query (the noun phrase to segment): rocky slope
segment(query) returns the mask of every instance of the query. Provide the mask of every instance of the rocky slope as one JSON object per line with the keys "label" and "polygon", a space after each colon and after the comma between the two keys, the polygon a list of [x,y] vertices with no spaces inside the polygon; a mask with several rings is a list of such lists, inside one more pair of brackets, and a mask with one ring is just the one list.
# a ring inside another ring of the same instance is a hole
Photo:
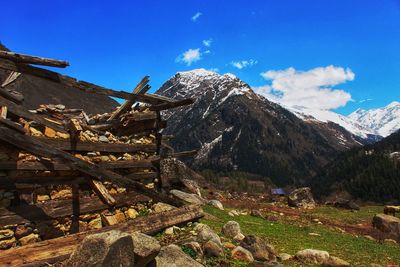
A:
{"label": "rocky slope", "polygon": [[360,144],[358,139],[339,125],[331,123],[311,122],[304,121],[292,113],[280,106],[255,93],[247,84],[231,74],[218,75],[217,73],[201,69],[178,73],[166,82],[162,86],[156,93],[178,99],[189,97],[195,98],[196,102],[190,108],[180,108],[167,112],[163,115],[169,119],[166,132],[175,135],[172,145],[178,150],[185,150],[198,149],[199,151],[190,164],[197,169],[209,168],[217,171],[238,170],[262,175],[271,178],[276,184],[283,184],[304,182],[341,151]]}
{"label": "rocky slope", "polygon": [[[118,104],[115,100],[107,96],[87,93],[74,88],[65,86],[48,80],[28,75],[22,74],[16,81],[16,82],[6,87],[11,88],[23,94],[24,98],[23,106],[29,109],[34,109],[38,108],[40,104],[62,104],[69,108],[76,108],[85,110],[88,114],[92,114],[109,112],[115,109]],[[9,73],[10,72],[0,69],[0,84],[5,80]],[[0,50],[8,50],[5,46],[0,43]]]}
{"label": "rocky slope", "polygon": [[358,122],[365,127],[372,129],[384,137],[388,136],[396,131],[400,129],[400,102],[394,101],[385,107],[376,109],[365,110],[363,109],[359,109],[349,115],[348,117]]}

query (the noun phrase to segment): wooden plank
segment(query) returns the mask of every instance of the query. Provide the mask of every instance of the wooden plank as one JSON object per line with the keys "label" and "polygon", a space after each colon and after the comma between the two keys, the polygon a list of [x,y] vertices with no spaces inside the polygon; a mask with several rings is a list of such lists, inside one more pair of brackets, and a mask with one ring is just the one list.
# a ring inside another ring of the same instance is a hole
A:
{"label": "wooden plank", "polygon": [[167,154],[168,157],[172,157],[176,158],[181,157],[191,157],[197,154],[198,150],[192,150],[190,151],[175,152],[173,153]]}
{"label": "wooden plank", "polygon": [[0,253],[0,266],[20,266],[30,264],[37,264],[44,263],[51,264],[61,260],[67,259],[77,246],[87,235],[104,232],[111,230],[119,230],[131,234],[138,231],[147,234],[153,234],[161,231],[166,228],[179,224],[185,223],[196,220],[204,216],[203,210],[198,206],[191,205],[180,208],[174,209],[164,212],[151,214],[147,216],[141,217],[122,223],[102,228],[98,230],[94,230],[70,235],[65,237],[57,238],[36,243],[17,248],[7,250]]}
{"label": "wooden plank", "polygon": [[53,185],[79,184],[86,182],[86,178],[82,177],[78,174],[75,176],[41,176],[19,177],[14,177],[6,176],[0,177],[0,188],[7,190],[30,190],[40,188],[44,186]]}
{"label": "wooden plank", "polygon": [[[0,170],[16,170],[23,171],[21,170],[43,171],[64,171],[73,170],[75,169],[65,162],[59,161],[46,161],[27,161],[23,162],[19,161],[0,161]],[[147,160],[141,160],[137,161],[133,160],[126,160],[105,162],[101,162],[96,165],[106,169],[123,169],[127,168],[131,169],[138,168],[154,168],[153,162],[159,161],[159,157],[154,156]]]}
{"label": "wooden plank", "polygon": [[[16,79],[22,74],[17,72],[12,71],[6,79],[1,85],[0,87],[3,88],[11,84],[16,81]],[[0,49],[0,53],[2,52]]]}
{"label": "wooden plank", "polygon": [[124,99],[128,100],[132,100],[155,105],[165,103],[172,102],[176,102],[173,99],[153,94],[140,94],[134,95],[130,93],[123,91],[117,91],[83,81],[79,81],[74,78],[57,73],[52,71],[31,66],[22,64],[17,64],[9,60],[0,60],[0,68],[36,76],[39,77],[50,80],[54,82],[60,83],[66,86],[73,87],[78,89],[89,93],[93,93],[115,97]]}
{"label": "wooden plank", "polygon": [[48,127],[56,130],[60,132],[66,133],[67,131],[61,126],[57,124],[45,119],[44,117],[30,112],[24,108],[16,104],[9,100],[5,99],[5,98],[0,96],[0,106],[7,106],[9,112],[20,117],[22,117],[26,119],[34,121]]}
{"label": "wooden plank", "polygon": [[[28,130],[24,128],[19,124],[4,118],[2,117],[4,116],[0,116],[0,123],[6,126],[11,129],[15,130],[23,134],[27,134],[28,132]],[[5,109],[7,110],[7,108],[5,105]]]}
{"label": "wooden plank", "polygon": [[147,188],[141,183],[128,179],[117,173],[105,169],[77,158],[70,154],[61,150],[49,146],[44,143],[39,141],[36,139],[26,135],[16,134],[16,132],[7,128],[0,126],[0,139],[21,149],[29,152],[37,156],[44,157],[61,159],[83,173],[102,181],[107,181],[126,188],[132,188],[152,198],[157,201],[165,202],[177,206],[181,206],[183,203],[172,198],[166,195]]}
{"label": "wooden plank", "polygon": [[[0,208],[0,226],[24,223],[29,222],[37,222],[56,219],[73,215],[73,208],[71,204],[71,199],[66,199],[64,200],[51,200],[44,203],[40,203],[32,205],[22,204],[24,205],[15,206],[7,208]],[[82,197],[79,199],[80,205],[79,215],[90,213],[93,213],[105,210],[110,207],[95,196],[92,197]],[[144,202],[149,200],[149,198],[135,192],[131,192],[129,193],[116,194],[115,197],[116,204],[115,208],[133,205],[139,202]]]}
{"label": "wooden plank", "polygon": [[129,121],[125,124],[127,125],[119,126],[118,128],[112,129],[119,135],[128,135],[149,131],[157,131],[157,129],[166,128],[167,124],[167,121],[160,121],[157,119],[153,119],[155,120],[151,120],[141,121],[141,123],[140,123],[133,121]]}
{"label": "wooden plank", "polygon": [[116,205],[116,201],[110,194],[101,181],[90,179],[88,179],[88,183],[92,189],[102,201],[110,207],[112,207]]}
{"label": "wooden plank", "polygon": [[[101,123],[95,125],[91,125],[91,128],[94,129],[98,130],[102,130],[102,131],[114,128],[118,128],[120,126],[121,122],[124,123],[124,121],[128,121],[132,123],[135,122],[135,125],[141,125],[146,123],[146,121],[154,122],[154,120],[158,118],[155,112],[148,112],[144,113],[140,112],[142,113],[136,113],[125,115],[120,119],[122,120],[114,120]],[[138,132],[143,131],[143,126],[139,126],[142,128],[135,130]],[[150,129],[154,128],[151,124]],[[136,123],[138,122],[142,122],[140,124]]]}
{"label": "wooden plank", "polygon": [[[134,101],[132,100],[126,100],[122,105],[118,107],[116,111],[114,111],[111,115],[107,120],[107,121],[111,121],[117,118],[123,113],[131,107],[134,103]],[[138,94],[138,92],[142,90],[142,88],[146,86],[146,85],[149,81],[149,76],[145,76],[136,86],[133,90],[132,93],[133,94]],[[148,88],[150,89],[149,85]]]}
{"label": "wooden plank", "polygon": [[137,180],[141,181],[140,180],[152,179],[156,179],[158,174],[157,172],[142,172],[138,173],[133,173],[125,175],[125,177],[128,179]]}
{"label": "wooden plank", "polygon": [[79,223],[80,209],[79,190],[79,185],[77,184],[73,184],[72,187],[72,211],[71,222],[70,233],[78,233],[79,231]]}
{"label": "wooden plank", "polygon": [[5,119],[7,119],[7,106],[0,106],[0,118]]}
{"label": "wooden plank", "polygon": [[52,59],[28,55],[5,51],[0,50],[0,58],[11,60],[17,63],[32,64],[62,68],[69,66],[69,63],[66,61],[64,61]]}

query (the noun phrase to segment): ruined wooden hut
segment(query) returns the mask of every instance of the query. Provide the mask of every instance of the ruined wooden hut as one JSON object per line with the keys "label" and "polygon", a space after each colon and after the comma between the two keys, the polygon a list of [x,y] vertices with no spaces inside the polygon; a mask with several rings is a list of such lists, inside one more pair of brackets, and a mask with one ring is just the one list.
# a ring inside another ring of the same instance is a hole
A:
{"label": "ruined wooden hut", "polygon": [[[114,229],[130,232],[139,231],[146,233],[155,233],[167,227],[196,219],[202,216],[201,208],[194,206],[187,206],[163,193],[160,175],[160,159],[171,154],[165,149],[164,138],[161,131],[167,125],[159,113],[164,110],[194,103],[192,99],[178,100],[147,93],[150,88],[147,75],[140,81],[131,93],[113,90],[82,81],[45,69],[33,66],[30,64],[58,67],[68,67],[68,62],[13,53],[6,51],[0,51],[0,68],[8,71],[8,77],[0,83],[0,247],[0,266],[39,266],[59,261],[68,257],[75,247],[87,234]],[[81,90],[90,94],[100,94],[125,100],[114,112],[89,116],[82,110],[69,108],[63,105],[44,104],[34,110],[27,110],[21,106],[25,96],[13,90],[9,85],[16,81],[20,75],[31,75]],[[146,217],[146,203],[164,202],[173,205],[177,208],[159,213],[150,213]],[[140,210],[139,205],[145,209]]]}

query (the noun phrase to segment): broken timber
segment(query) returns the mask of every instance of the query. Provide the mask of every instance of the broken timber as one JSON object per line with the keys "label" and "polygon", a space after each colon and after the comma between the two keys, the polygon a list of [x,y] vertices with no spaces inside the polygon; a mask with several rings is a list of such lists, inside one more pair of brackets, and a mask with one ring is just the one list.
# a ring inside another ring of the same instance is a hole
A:
{"label": "broken timber", "polygon": [[40,57],[32,56],[5,51],[0,50],[0,58],[11,60],[15,62],[29,64],[35,64],[39,65],[56,67],[63,68],[69,66],[69,63],[65,61],[58,60]]}
{"label": "broken timber", "polygon": [[96,230],[89,231],[44,241],[17,248],[7,250],[0,253],[0,266],[32,266],[43,266],[67,259],[81,241],[89,234],[99,233],[111,230],[119,230],[123,232],[132,233],[138,231],[147,234],[153,234],[169,227],[198,219],[204,216],[204,213],[200,206],[191,205],[159,213],[151,214],[144,217],[140,217],[127,222],[106,227]]}

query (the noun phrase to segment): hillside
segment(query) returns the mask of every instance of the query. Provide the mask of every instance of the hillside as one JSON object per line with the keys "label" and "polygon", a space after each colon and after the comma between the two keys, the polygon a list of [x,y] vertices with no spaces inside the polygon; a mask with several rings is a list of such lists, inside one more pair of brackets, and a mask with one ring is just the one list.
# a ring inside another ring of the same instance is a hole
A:
{"label": "hillside", "polygon": [[163,115],[169,120],[166,133],[175,135],[172,144],[176,150],[200,150],[190,164],[197,169],[211,169],[215,171],[223,171],[236,170],[261,175],[269,178],[275,183],[281,185],[296,183],[304,183],[340,152],[354,146],[360,145],[360,139],[335,123],[312,122],[304,121],[286,109],[257,94],[244,82],[232,74],[226,74],[222,75],[202,69],[185,72],[180,72],[163,84],[156,93],[177,99],[187,97],[193,97],[196,101],[191,108],[171,110]]}
{"label": "hillside", "polygon": [[[67,87],[54,82],[29,75],[23,74],[15,82],[5,88],[11,88],[23,94],[25,98],[22,106],[23,106],[29,109],[34,109],[38,108],[40,104],[62,104],[69,108],[76,108],[85,110],[88,114],[92,114],[109,112],[115,109],[118,104],[115,100],[107,96],[87,93],[71,87]],[[0,69],[0,81],[3,82],[10,72]],[[0,43],[0,50],[8,50],[5,46]]]}
{"label": "hillside", "polygon": [[322,173],[313,179],[313,191],[319,195],[327,195],[333,192],[348,191],[353,197],[365,200],[369,200],[383,202],[391,201],[400,202],[400,132],[397,132],[377,143],[360,148],[355,148],[348,151],[339,156],[335,161],[328,165]]}

